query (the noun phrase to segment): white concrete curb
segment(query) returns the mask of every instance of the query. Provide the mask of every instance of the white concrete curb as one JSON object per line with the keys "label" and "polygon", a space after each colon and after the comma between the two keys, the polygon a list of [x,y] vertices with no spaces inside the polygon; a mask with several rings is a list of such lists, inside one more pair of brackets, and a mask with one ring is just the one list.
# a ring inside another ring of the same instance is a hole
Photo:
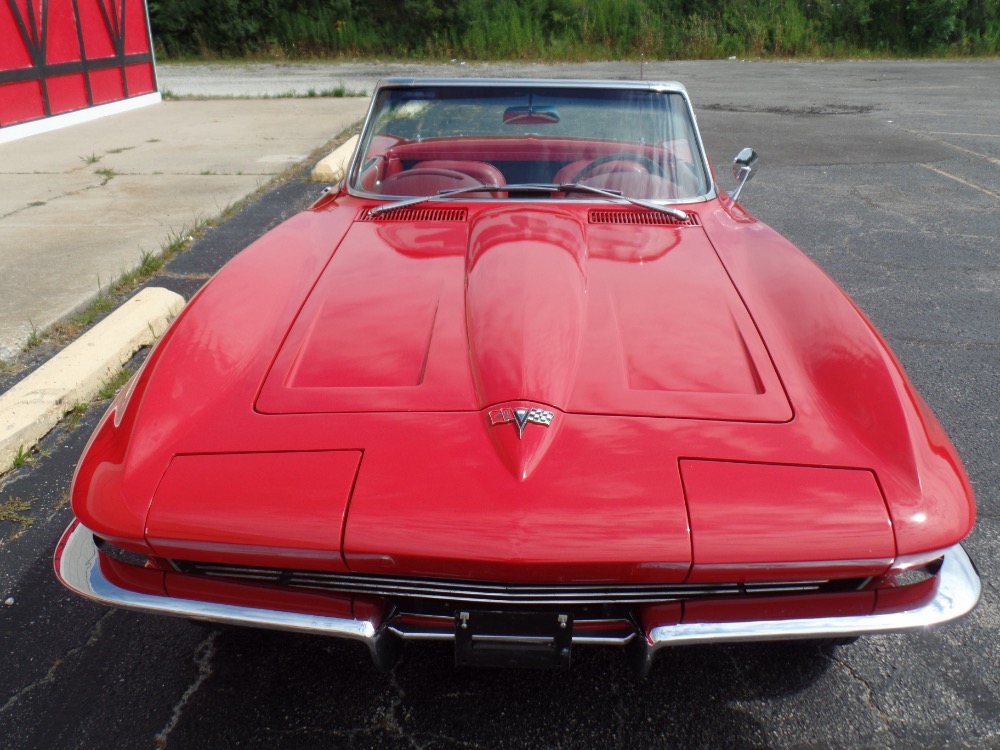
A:
{"label": "white concrete curb", "polygon": [[311,181],[320,182],[337,183],[343,179],[348,164],[353,154],[359,140],[358,135],[354,135],[330,154],[319,161],[313,169],[310,176]]}
{"label": "white concrete curb", "polygon": [[27,451],[55,426],[62,417],[79,403],[90,401],[110,378],[123,366],[140,347],[152,344],[159,337],[185,304],[183,297],[167,289],[152,287],[141,291],[89,331],[8,391],[0,395],[0,474],[10,469],[19,450]]}

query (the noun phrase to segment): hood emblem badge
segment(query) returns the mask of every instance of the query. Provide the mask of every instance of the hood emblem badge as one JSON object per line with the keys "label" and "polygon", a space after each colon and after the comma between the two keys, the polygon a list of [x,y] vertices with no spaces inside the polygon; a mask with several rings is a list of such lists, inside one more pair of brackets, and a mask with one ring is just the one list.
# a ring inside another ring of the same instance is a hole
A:
{"label": "hood emblem badge", "polygon": [[528,423],[532,423],[547,426],[551,425],[554,416],[554,412],[536,408],[512,408],[506,407],[494,409],[489,412],[489,418],[492,425],[514,422],[517,428],[519,439],[523,439],[524,430]]}

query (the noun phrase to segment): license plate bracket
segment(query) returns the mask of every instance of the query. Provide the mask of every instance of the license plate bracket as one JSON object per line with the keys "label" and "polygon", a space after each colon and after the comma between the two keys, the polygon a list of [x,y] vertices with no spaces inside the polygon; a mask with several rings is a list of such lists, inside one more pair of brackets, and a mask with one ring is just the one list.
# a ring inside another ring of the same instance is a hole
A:
{"label": "license plate bracket", "polygon": [[525,611],[458,610],[455,615],[455,653],[456,665],[551,668],[566,669],[570,667],[572,642],[573,616],[569,613]]}

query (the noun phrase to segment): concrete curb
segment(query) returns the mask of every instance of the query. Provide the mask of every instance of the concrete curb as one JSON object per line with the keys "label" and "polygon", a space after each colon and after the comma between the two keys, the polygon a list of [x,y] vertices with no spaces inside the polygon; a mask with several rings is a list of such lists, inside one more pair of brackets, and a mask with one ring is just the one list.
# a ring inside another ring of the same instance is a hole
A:
{"label": "concrete curb", "polygon": [[313,169],[310,176],[311,181],[320,182],[337,183],[343,179],[348,164],[353,154],[359,140],[358,135],[354,135],[330,154],[319,161]]}
{"label": "concrete curb", "polygon": [[185,304],[183,297],[164,288],[153,287],[142,290],[89,331],[8,391],[0,395],[0,474],[10,469],[19,450],[27,450],[52,429],[62,417],[79,403],[90,401],[110,378],[124,365],[139,348],[154,343]]}

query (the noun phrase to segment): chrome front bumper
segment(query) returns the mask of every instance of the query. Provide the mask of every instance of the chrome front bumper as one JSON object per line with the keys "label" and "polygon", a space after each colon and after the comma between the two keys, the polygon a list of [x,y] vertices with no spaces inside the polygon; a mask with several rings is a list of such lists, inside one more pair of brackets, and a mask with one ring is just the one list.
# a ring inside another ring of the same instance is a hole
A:
{"label": "chrome front bumper", "polygon": [[[645,673],[657,650],[664,646],[746,641],[843,638],[861,635],[922,630],[962,617],[975,607],[981,595],[981,582],[973,564],[960,544],[945,551],[942,567],[936,576],[937,590],[931,599],[920,605],[898,611],[865,615],[709,623],[684,623],[650,627],[645,636],[617,641],[618,645],[626,645],[638,670]],[[365,642],[379,667],[389,665],[398,651],[401,640],[410,636],[382,622],[362,619],[350,619],[155,595],[129,590],[109,580],[102,571],[92,532],[75,520],[65,533],[56,552],[54,561],[56,575],[65,586],[85,598],[115,607],[222,623],[335,636]],[[572,641],[579,644],[599,642],[582,633]],[[429,638],[428,634],[412,634],[414,638]],[[434,637],[447,638],[451,634],[443,633]]]}

